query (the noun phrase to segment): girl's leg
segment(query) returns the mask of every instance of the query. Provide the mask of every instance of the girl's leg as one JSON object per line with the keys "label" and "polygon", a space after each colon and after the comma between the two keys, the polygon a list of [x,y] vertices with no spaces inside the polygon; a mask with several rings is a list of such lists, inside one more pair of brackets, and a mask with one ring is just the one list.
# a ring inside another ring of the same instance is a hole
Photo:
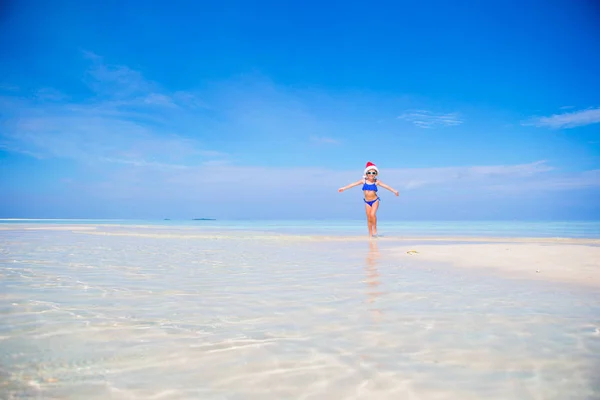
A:
{"label": "girl's leg", "polygon": [[365,208],[367,220],[369,235],[370,238],[373,234],[373,226],[371,216],[371,212],[370,210],[371,208],[372,207],[365,203]]}
{"label": "girl's leg", "polygon": [[372,230],[371,231],[373,235],[377,235],[377,218],[376,214],[379,206],[379,200],[378,200],[370,207],[371,221]]}

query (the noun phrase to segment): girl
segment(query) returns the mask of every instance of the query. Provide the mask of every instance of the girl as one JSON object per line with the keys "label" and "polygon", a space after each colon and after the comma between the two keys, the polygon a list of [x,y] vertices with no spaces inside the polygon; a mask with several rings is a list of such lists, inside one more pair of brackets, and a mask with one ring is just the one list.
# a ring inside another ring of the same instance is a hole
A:
{"label": "girl", "polygon": [[338,192],[342,192],[345,190],[363,184],[362,189],[364,193],[365,211],[366,211],[369,233],[369,238],[377,237],[377,220],[376,213],[378,209],[380,200],[377,194],[378,186],[380,186],[392,192],[397,196],[399,196],[399,192],[385,184],[377,180],[376,177],[378,174],[378,168],[372,162],[368,162],[364,171],[365,175],[362,179],[339,189]]}

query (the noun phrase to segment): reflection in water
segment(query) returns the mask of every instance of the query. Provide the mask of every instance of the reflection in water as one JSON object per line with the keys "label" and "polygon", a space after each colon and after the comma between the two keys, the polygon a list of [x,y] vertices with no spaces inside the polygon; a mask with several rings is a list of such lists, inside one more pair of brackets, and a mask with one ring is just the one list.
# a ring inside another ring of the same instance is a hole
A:
{"label": "reflection in water", "polygon": [[215,240],[205,238],[202,227],[166,234],[162,228],[148,228],[148,236],[113,236],[127,228],[103,228],[112,235],[89,235],[67,231],[51,234],[46,231],[13,232],[0,230],[0,357],[0,399],[85,399],[273,398],[458,399],[600,399],[598,380],[600,345],[598,291],[537,281],[504,279],[497,274],[454,268],[426,272],[416,262],[403,267],[390,251],[400,245],[386,240],[354,241],[296,238],[268,239],[260,232],[241,233],[236,237],[215,230]]}
{"label": "reflection in water", "polygon": [[[366,264],[367,266],[365,270],[367,274],[367,278],[365,282],[367,283],[367,303],[373,304],[382,293],[379,287],[381,283],[380,280],[380,275],[377,267],[380,256],[379,250],[376,241],[369,241],[369,251],[366,260]],[[375,307],[370,308],[372,314],[375,319],[379,320],[382,314],[381,310]]]}

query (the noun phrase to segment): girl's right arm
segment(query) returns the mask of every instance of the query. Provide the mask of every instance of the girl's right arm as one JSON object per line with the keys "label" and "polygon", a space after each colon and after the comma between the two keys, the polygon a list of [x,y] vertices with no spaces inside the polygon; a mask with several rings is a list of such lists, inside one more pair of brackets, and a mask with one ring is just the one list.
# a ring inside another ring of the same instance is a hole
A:
{"label": "girl's right arm", "polygon": [[338,192],[343,192],[343,191],[348,189],[359,185],[363,183],[363,180],[359,180],[359,181],[353,183],[339,189],[338,188]]}

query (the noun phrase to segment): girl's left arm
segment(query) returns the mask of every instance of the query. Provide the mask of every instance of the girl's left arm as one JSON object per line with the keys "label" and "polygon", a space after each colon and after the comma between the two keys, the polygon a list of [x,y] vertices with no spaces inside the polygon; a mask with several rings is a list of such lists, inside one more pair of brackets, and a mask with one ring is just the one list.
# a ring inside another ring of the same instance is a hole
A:
{"label": "girl's left arm", "polygon": [[399,196],[399,192],[396,190],[387,185],[382,182],[378,181],[378,185],[392,192],[397,196]]}

